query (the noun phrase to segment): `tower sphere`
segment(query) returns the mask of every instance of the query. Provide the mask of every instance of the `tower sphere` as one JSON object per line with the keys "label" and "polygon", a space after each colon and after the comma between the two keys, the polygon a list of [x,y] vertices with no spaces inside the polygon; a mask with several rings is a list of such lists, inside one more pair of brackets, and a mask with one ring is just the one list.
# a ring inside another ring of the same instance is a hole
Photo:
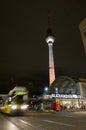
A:
{"label": "tower sphere", "polygon": [[50,43],[54,43],[55,39],[54,36],[50,35],[51,36],[47,36],[46,39],[45,39],[48,44]]}

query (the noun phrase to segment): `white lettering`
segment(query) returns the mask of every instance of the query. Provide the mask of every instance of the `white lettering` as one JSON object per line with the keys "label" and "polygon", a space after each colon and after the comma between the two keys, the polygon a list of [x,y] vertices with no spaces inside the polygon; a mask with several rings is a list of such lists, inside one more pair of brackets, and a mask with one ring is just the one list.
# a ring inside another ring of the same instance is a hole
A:
{"label": "white lettering", "polygon": [[74,95],[68,94],[70,95],[64,94],[52,94],[52,97],[63,98],[81,98],[81,95],[80,95],[72,94]]}

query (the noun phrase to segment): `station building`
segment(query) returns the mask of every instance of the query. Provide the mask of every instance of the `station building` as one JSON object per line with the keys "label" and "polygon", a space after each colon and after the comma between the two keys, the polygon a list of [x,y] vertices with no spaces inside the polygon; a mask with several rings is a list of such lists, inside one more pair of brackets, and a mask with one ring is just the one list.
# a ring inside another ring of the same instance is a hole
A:
{"label": "station building", "polygon": [[80,79],[79,81],[75,81],[71,78],[67,76],[61,76],[53,82],[51,86],[50,93],[52,100],[56,102],[60,102],[61,106],[68,108],[74,108],[72,107],[77,108],[86,108],[86,79]]}

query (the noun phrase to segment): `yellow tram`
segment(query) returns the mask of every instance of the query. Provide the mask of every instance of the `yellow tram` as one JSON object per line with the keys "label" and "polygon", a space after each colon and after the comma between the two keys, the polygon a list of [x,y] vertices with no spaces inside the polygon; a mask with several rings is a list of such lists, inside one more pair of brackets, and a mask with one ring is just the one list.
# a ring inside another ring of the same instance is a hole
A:
{"label": "yellow tram", "polygon": [[12,115],[21,115],[26,113],[28,109],[27,98],[27,93],[26,89],[22,89],[19,87],[15,87],[17,88],[13,90],[15,91],[11,91],[11,93],[9,93],[5,100],[3,102],[1,106],[1,112]]}

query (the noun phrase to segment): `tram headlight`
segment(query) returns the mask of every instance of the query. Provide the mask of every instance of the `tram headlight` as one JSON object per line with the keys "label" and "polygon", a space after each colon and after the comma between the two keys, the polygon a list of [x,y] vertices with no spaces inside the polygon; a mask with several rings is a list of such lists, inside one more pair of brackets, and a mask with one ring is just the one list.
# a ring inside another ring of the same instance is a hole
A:
{"label": "tram headlight", "polygon": [[14,110],[17,108],[16,104],[15,106],[14,104],[11,108]]}
{"label": "tram headlight", "polygon": [[22,104],[21,109],[27,109],[28,106],[27,105],[23,105]]}

